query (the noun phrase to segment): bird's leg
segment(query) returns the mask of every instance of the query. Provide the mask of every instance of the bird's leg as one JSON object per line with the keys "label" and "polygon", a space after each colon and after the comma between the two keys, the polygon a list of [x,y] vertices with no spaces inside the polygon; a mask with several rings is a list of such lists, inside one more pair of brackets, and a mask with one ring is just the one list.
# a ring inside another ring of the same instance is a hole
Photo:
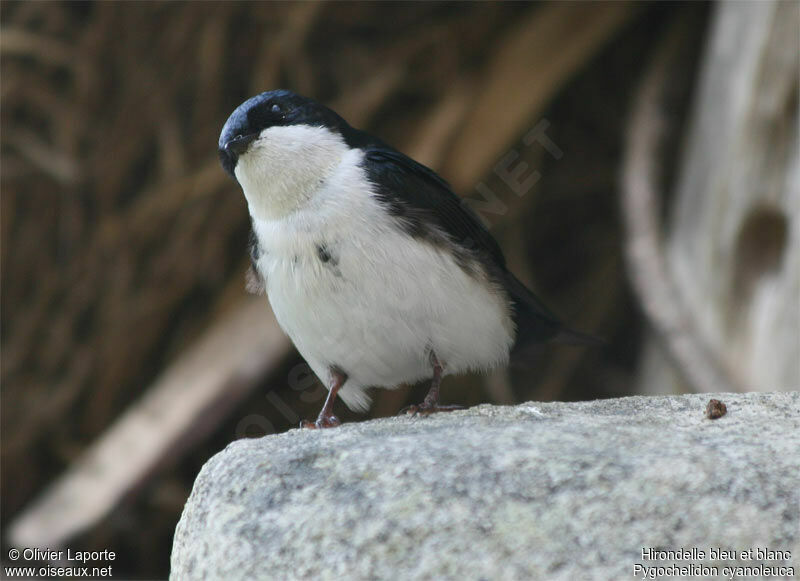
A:
{"label": "bird's leg", "polygon": [[426,415],[438,412],[465,409],[464,406],[456,405],[443,405],[439,404],[440,386],[443,374],[443,366],[432,349],[430,352],[430,361],[433,368],[433,376],[430,388],[425,398],[421,404],[409,406],[401,411],[411,415]]}
{"label": "bird's leg", "polygon": [[333,413],[333,405],[339,390],[346,381],[348,377],[342,370],[332,366],[329,370],[330,378],[330,383],[329,392],[323,407],[318,416],[316,422],[312,422],[305,420],[301,421],[300,427],[306,429],[318,429],[335,427],[340,425],[340,421]]}

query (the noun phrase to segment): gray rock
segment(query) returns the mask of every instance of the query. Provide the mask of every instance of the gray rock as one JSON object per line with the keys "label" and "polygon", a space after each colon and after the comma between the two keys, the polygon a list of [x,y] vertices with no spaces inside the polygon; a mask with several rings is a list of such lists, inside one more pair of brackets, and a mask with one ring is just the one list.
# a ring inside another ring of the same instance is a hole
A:
{"label": "gray rock", "polygon": [[[241,580],[310,578],[401,579],[439,579],[633,578],[635,566],[716,566],[719,578],[725,566],[798,566],[800,511],[800,392],[639,397],[579,403],[530,403],[512,407],[481,406],[464,411],[421,418],[399,417],[345,425],[338,429],[290,432],[263,438],[236,441],[211,459],[200,472],[177,528],[172,553],[172,578]],[[689,560],[642,559],[645,548],[699,550]],[[747,558],[738,552],[750,549],[791,550],[792,560]],[[705,419],[705,407],[711,396],[727,403],[727,415],[715,420]],[[712,560],[711,549],[736,550],[735,559]]]}

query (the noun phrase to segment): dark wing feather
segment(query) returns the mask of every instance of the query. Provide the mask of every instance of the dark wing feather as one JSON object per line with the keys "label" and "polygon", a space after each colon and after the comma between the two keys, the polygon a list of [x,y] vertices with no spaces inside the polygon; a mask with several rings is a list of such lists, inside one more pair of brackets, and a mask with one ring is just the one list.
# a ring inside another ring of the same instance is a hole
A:
{"label": "dark wing feather", "polygon": [[416,216],[433,221],[458,246],[487,256],[497,268],[505,269],[505,259],[498,244],[464,200],[454,193],[447,182],[432,170],[397,151],[387,147],[372,147],[365,150],[366,168],[371,181],[377,186],[378,194],[393,213],[413,221]]}
{"label": "dark wing feather", "polygon": [[483,263],[488,275],[502,285],[511,299],[514,319],[518,329],[517,345],[551,340],[573,344],[597,344],[598,338],[568,329],[537,296],[507,270],[504,257],[498,244],[464,200],[454,193],[447,182],[432,170],[387,146],[365,147],[366,170],[381,198],[395,215],[408,221],[412,235],[417,231],[422,235],[424,231],[422,225],[414,227],[413,220],[422,218],[431,221],[459,247],[466,250]]}

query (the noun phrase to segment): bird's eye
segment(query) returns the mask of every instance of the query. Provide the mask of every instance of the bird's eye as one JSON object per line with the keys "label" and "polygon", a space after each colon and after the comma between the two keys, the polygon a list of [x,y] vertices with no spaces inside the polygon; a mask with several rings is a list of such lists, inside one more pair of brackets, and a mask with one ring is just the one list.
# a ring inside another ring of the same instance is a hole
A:
{"label": "bird's eye", "polygon": [[282,112],[282,111],[279,105],[275,104],[273,104],[271,108],[271,112],[276,115],[280,115]]}

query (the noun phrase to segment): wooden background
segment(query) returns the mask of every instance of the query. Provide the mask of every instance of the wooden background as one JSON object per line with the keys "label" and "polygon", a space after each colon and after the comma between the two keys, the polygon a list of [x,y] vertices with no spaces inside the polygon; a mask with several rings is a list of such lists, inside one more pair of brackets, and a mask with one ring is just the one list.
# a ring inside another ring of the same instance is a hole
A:
{"label": "wooden background", "polygon": [[[201,463],[235,438],[283,431],[317,414],[325,394],[275,327],[265,300],[244,292],[248,215],[241,191],[220,169],[215,151],[219,130],[234,106],[255,93],[283,86],[325,102],[351,121],[436,169],[480,209],[517,274],[571,324],[607,337],[606,349],[544,347],[529,353],[526,366],[481,377],[449,378],[443,386],[443,400],[468,404],[607,397],[643,392],[799,389],[800,276],[797,147],[797,74],[796,3],[681,4],[573,3],[361,3],[2,3],[2,72],[2,303],[2,547],[29,545],[117,550],[116,575],[155,579],[166,575],[172,531]],[[371,416],[389,415],[424,396],[424,385],[377,393]],[[527,187],[515,191],[495,168],[500,162],[523,169]],[[525,137],[544,130],[549,145]],[[345,422],[365,418],[337,408]]]}

